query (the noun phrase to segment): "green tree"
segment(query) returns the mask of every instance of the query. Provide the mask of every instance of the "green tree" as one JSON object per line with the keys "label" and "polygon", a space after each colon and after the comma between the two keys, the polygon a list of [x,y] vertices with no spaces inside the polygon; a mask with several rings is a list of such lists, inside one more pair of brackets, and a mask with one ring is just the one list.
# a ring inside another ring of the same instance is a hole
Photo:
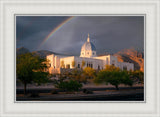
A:
{"label": "green tree", "polygon": [[99,84],[105,82],[107,86],[108,82],[109,83],[112,85],[114,85],[117,90],[119,90],[119,87],[117,87],[121,84],[123,84],[127,85],[132,86],[133,83],[129,76],[128,72],[126,71],[121,71],[120,69],[113,66],[107,66],[106,69],[100,71],[97,75],[98,76],[94,78],[94,82],[97,84]]}
{"label": "green tree", "polygon": [[132,76],[133,78],[138,80],[139,82],[143,84],[144,82],[144,72],[140,71],[141,70],[137,70],[132,72]]}
{"label": "green tree", "polygon": [[49,74],[50,73],[46,72],[46,69],[48,68],[48,64],[46,60],[44,59],[42,59],[38,56],[36,56],[30,53],[25,54],[19,55],[18,54],[16,61],[16,75],[19,80],[24,84],[24,94],[26,94],[26,90],[27,84],[33,82],[37,83],[41,84],[39,83],[44,83],[48,81],[48,78]]}

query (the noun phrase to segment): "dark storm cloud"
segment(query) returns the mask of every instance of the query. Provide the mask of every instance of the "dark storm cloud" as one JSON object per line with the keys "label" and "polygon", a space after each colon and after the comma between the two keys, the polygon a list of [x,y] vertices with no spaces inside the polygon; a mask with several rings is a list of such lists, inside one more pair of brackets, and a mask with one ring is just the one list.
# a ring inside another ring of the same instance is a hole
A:
{"label": "dark storm cloud", "polygon": [[[43,32],[47,32],[46,36],[54,27],[55,27],[59,25],[59,23],[60,23],[64,20],[68,18],[69,17],[59,17],[43,16],[17,16],[16,19],[16,33],[17,31],[16,35],[18,39],[22,40],[27,38],[28,37],[32,37],[30,36],[37,34],[35,33]],[[37,39],[39,38],[38,36]]]}
{"label": "dark storm cloud", "polygon": [[30,17],[26,16],[26,17],[19,16],[18,18],[17,16],[17,24],[16,22],[17,30],[17,39],[19,39],[17,42],[17,47],[19,47],[23,46],[31,50],[31,51],[44,49],[62,53],[72,54],[79,55],[80,50],[82,45],[86,41],[88,33],[90,34],[91,41],[93,42],[97,49],[98,54],[99,53],[103,53],[105,51],[112,53],[116,52],[122,49],[133,47],[137,49],[143,50],[144,36],[144,20],[143,16],[81,16],[75,17],[69,21],[65,24],[56,32],[40,47],[38,47],[42,42],[44,39],[52,30],[69,17],[56,17],[52,16],[45,17],[47,16],[39,17]]}

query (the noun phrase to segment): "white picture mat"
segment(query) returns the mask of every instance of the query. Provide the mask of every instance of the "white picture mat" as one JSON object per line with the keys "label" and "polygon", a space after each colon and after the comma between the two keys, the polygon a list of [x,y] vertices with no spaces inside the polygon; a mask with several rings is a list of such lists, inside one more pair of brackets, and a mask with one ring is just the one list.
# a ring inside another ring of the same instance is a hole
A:
{"label": "white picture mat", "polygon": [[[31,116],[51,116],[55,115],[64,116],[78,114],[80,116],[90,115],[91,116],[98,116],[102,115],[109,116],[129,116],[133,115],[140,116],[148,116],[155,115],[159,114],[159,76],[158,72],[159,68],[159,46],[159,42],[158,38],[160,33],[156,34],[159,30],[159,19],[157,3],[149,1],[150,2],[142,1],[125,1],[112,2],[108,1],[103,2],[89,1],[77,2],[79,3],[70,2],[50,1],[47,2],[39,1],[37,3],[32,1],[28,2],[16,1],[18,2],[7,2],[3,1],[1,7],[2,14],[1,15],[2,19],[1,27],[2,31],[1,38],[1,45],[2,49],[1,54],[2,58],[1,59],[2,64],[1,71],[2,71],[1,76],[1,98],[0,103],[2,116],[22,116],[26,115]],[[132,103],[116,102],[98,103],[99,102],[93,103],[41,103],[15,103],[14,100],[14,91],[15,63],[14,58],[15,50],[14,29],[15,31],[14,22],[14,14],[53,14],[57,15],[64,14],[76,14],[93,14],[93,15],[97,14],[101,15],[114,14],[142,15],[146,15],[146,57],[145,61],[146,65],[146,103],[140,103],[136,102]]]}

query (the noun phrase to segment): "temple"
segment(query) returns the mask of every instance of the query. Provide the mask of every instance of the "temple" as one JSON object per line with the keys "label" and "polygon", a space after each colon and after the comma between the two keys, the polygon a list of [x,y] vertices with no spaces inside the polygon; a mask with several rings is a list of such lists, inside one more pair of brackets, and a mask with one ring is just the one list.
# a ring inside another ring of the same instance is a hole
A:
{"label": "temple", "polygon": [[90,67],[96,70],[100,70],[105,68],[106,65],[112,65],[116,67],[118,67],[123,70],[134,70],[134,65],[133,63],[123,62],[118,62],[117,57],[111,55],[97,56],[96,52],[96,48],[92,42],[91,43],[89,35],[88,33],[88,37],[86,42],[82,45],[81,49],[80,56],[66,56],[56,55],[52,54],[47,56],[46,58],[48,59],[50,64],[49,73],[53,74],[56,73],[60,73],[66,70],[71,70],[75,68],[82,68],[82,69],[86,67]]}

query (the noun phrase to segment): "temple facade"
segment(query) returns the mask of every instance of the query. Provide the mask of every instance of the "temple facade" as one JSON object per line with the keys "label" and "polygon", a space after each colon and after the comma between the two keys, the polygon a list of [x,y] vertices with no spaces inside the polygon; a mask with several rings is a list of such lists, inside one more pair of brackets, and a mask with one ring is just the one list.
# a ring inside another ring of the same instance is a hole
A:
{"label": "temple facade", "polygon": [[123,70],[134,70],[134,65],[133,63],[123,62],[118,62],[117,57],[110,55],[101,56],[97,56],[96,52],[96,48],[92,42],[90,42],[90,38],[88,33],[88,37],[86,42],[82,45],[81,49],[80,56],[66,56],[56,55],[52,54],[47,56],[46,58],[48,59],[50,64],[49,73],[53,74],[56,73],[60,73],[64,70],[66,69],[70,70],[76,68],[82,68],[82,69],[86,67],[90,67],[94,69],[99,70],[104,69],[106,65],[112,65],[116,67],[118,67]]}

